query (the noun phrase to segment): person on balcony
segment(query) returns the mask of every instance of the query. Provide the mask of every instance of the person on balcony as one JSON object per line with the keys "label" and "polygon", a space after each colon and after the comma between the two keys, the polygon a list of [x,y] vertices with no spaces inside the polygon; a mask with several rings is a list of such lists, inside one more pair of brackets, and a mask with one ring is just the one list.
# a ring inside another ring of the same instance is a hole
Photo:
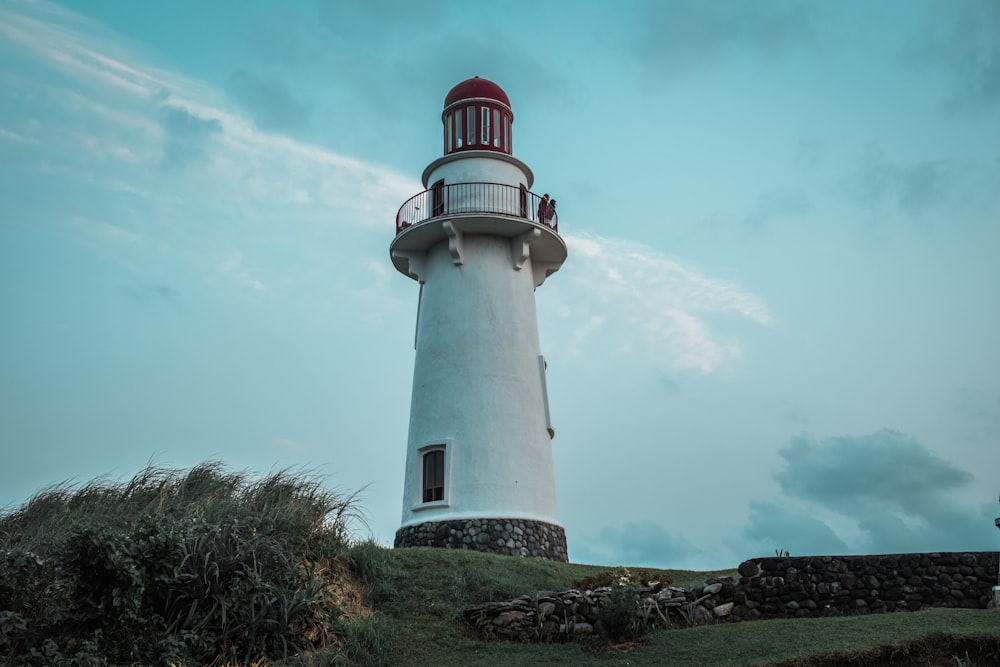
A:
{"label": "person on balcony", "polygon": [[544,224],[550,227],[553,227],[553,220],[556,214],[556,199],[551,199],[548,203],[545,213],[544,218]]}
{"label": "person on balcony", "polygon": [[543,222],[548,209],[549,203],[549,194],[544,194],[539,202],[537,210],[537,218],[539,222]]}

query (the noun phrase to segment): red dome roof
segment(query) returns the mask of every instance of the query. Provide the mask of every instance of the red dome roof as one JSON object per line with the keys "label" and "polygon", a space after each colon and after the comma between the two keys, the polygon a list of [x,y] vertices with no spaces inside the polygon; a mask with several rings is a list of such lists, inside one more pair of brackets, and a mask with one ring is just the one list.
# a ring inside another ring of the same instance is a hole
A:
{"label": "red dome roof", "polygon": [[497,101],[510,108],[509,98],[500,86],[489,80],[476,76],[460,83],[453,87],[446,97],[444,103],[445,109],[461,100],[473,98],[484,98]]}

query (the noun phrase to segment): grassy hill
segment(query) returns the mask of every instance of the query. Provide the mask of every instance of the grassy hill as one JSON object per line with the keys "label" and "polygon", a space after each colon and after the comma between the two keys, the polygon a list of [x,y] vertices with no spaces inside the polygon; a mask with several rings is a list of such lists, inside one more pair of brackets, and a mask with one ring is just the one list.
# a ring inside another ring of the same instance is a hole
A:
{"label": "grassy hill", "polygon": [[[523,559],[470,552],[420,548],[394,550],[352,539],[348,526],[358,513],[353,496],[329,491],[308,475],[280,472],[261,479],[226,472],[217,464],[205,464],[189,471],[147,469],[125,484],[95,482],[74,490],[60,485],[41,492],[22,507],[0,514],[0,664],[99,667],[106,665],[272,665],[605,665],[948,665],[958,667],[1000,665],[1000,613],[985,610],[947,609],[853,617],[725,623],[654,631],[620,645],[597,639],[576,643],[528,644],[479,640],[463,622],[461,613],[470,606],[545,591],[566,591],[579,581],[616,568]],[[661,570],[647,573],[682,586],[699,584],[708,576],[733,576],[734,571],[704,572]]]}
{"label": "grassy hill", "polygon": [[[377,611],[369,621],[384,630],[370,654],[357,654],[363,664],[432,665],[675,665],[679,666],[802,665],[946,665],[957,667],[1000,664],[1000,613],[985,610],[937,609],[920,612],[820,619],[797,619],[718,624],[650,632],[639,641],[617,646],[594,640],[588,643],[526,644],[478,641],[461,622],[461,611],[473,604],[547,590],[566,590],[583,577],[614,568],[519,559],[478,553],[424,548],[389,551],[370,544],[354,547],[353,554],[370,586],[369,601]],[[660,570],[664,577],[671,577],[676,585],[695,585],[710,576],[731,576],[734,571],[706,572]]]}

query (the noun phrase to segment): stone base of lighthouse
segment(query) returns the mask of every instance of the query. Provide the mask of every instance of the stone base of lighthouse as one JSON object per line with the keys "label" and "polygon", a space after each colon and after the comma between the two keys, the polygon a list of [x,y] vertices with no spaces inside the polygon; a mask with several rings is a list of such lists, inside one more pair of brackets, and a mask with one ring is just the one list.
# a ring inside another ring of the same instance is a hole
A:
{"label": "stone base of lighthouse", "polygon": [[562,562],[568,561],[565,531],[561,526],[535,520],[503,518],[477,518],[426,522],[401,528],[396,532],[394,544],[395,548],[424,546],[471,550],[507,555],[540,558]]}

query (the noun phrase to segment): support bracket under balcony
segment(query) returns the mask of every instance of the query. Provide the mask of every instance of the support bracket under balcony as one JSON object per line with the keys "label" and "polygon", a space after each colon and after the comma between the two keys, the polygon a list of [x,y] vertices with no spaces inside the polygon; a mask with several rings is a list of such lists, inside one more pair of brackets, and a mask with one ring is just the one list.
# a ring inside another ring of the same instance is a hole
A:
{"label": "support bracket under balcony", "polygon": [[530,256],[530,246],[532,242],[540,237],[541,231],[537,229],[532,229],[515,237],[511,241],[511,251],[514,270],[521,270]]}
{"label": "support bracket under balcony", "polygon": [[409,251],[393,250],[392,254],[394,258],[404,259],[406,262],[406,275],[416,280],[422,284],[424,281],[423,277],[425,273],[426,261],[426,253],[418,251]]}
{"label": "support bracket under balcony", "polygon": [[448,248],[454,265],[459,266],[463,264],[462,255],[464,251],[464,233],[455,225],[454,221],[449,220],[442,223],[442,228],[448,237]]}

